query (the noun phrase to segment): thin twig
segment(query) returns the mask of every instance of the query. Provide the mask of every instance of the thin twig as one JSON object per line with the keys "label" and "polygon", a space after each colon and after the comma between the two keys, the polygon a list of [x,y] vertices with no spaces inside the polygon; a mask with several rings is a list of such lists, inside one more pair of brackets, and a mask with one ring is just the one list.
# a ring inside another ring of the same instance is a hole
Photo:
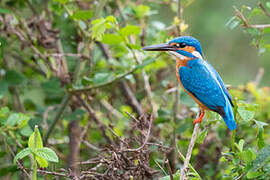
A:
{"label": "thin twig", "polygon": [[[198,177],[201,179],[202,179],[198,172],[197,172],[193,166],[189,163],[188,166],[196,175]],[[178,153],[180,158],[182,162],[185,162],[185,157],[184,156],[180,151],[178,147],[177,146]]]}
{"label": "thin twig", "polygon": [[[194,127],[192,137],[190,141],[190,142],[186,156],[184,164],[181,170],[180,179],[178,180],[184,180],[186,176],[188,166],[191,156],[193,148],[195,144],[196,138],[199,131],[199,129],[200,123],[196,123]],[[196,118],[198,118],[200,114],[200,113],[199,111]]]}
{"label": "thin twig", "polygon": [[[31,177],[29,173],[27,172],[23,165],[20,161],[19,159],[17,162],[16,162],[19,167],[24,174],[30,179],[31,179]],[[15,154],[12,149],[6,141],[5,137],[4,139],[4,143],[5,145],[8,149],[13,157],[15,157]]]}
{"label": "thin twig", "polygon": [[173,180],[173,175],[172,170],[170,166],[170,164],[168,158],[165,162],[169,173],[170,179],[171,180]]}
{"label": "thin twig", "polygon": [[96,113],[92,107],[91,108],[90,104],[87,103],[78,95],[76,96],[79,101],[83,107],[87,110],[91,117],[98,126],[100,129],[102,133],[102,134],[109,144],[113,144],[112,140],[111,140],[108,135],[107,137],[106,130],[107,129],[109,128],[100,120],[96,114]]}
{"label": "thin twig", "polygon": [[153,121],[153,117],[151,114],[150,119],[148,131],[143,144],[138,148],[134,149],[128,149],[124,151],[134,152],[139,151],[144,148],[144,147],[147,143],[149,139],[152,125]]}
{"label": "thin twig", "polygon": [[71,177],[69,175],[61,173],[48,171],[39,169],[36,171],[41,174],[51,175],[61,177],[68,177],[66,178]]}
{"label": "thin twig", "polygon": [[76,89],[72,89],[68,91],[72,94],[81,92],[85,92],[90,90],[100,88],[111,84],[118,81],[123,78],[130,74],[134,73],[138,68],[139,67],[136,67],[127,72],[117,76],[113,79],[107,82],[92,86],[85,87]]}
{"label": "thin twig", "polygon": [[262,4],[261,2],[258,2],[259,7],[260,7],[266,16],[270,17],[270,14]]}
{"label": "thin twig", "polygon": [[256,25],[252,24],[249,24],[248,20],[247,20],[243,14],[234,6],[233,7],[235,10],[235,14],[238,18],[242,20],[243,24],[243,27],[247,28],[249,27],[259,29],[269,28],[270,26],[270,24],[254,24]]}
{"label": "thin twig", "polygon": [[50,125],[48,130],[44,137],[44,141],[43,139],[45,145],[47,144],[49,137],[53,130],[55,126],[61,117],[63,112],[68,104],[71,97],[71,94],[66,94],[62,100],[61,104],[58,110],[56,115],[53,120],[51,125]]}

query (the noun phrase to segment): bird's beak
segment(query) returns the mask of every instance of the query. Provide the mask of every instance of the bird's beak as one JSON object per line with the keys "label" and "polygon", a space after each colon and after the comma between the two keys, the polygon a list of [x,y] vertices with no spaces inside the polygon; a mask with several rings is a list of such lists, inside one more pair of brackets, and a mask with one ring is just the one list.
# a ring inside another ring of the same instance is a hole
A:
{"label": "bird's beak", "polygon": [[148,46],[143,47],[142,50],[147,51],[174,51],[177,49],[167,43],[163,43],[165,44],[161,44]]}

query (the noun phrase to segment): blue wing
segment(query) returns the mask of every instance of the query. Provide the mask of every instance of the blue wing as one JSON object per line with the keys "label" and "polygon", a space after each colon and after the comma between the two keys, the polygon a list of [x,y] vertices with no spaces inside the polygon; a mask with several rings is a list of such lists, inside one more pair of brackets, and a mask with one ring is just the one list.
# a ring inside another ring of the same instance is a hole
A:
{"label": "blue wing", "polygon": [[223,82],[223,81],[216,70],[213,68],[213,66],[206,61],[205,62],[209,67],[211,71],[215,74],[215,76],[219,82],[223,90],[223,91],[229,100],[231,105],[234,107],[234,105],[233,105],[231,96],[228,91]]}
{"label": "blue wing", "polygon": [[212,110],[220,114],[224,119],[227,125],[231,129],[235,129],[236,125],[234,120],[231,102],[231,97],[225,87],[222,80],[218,74],[210,64],[205,61],[200,59],[190,60],[185,68],[185,65],[179,69],[179,76],[184,88],[191,93],[202,103],[207,107]]}

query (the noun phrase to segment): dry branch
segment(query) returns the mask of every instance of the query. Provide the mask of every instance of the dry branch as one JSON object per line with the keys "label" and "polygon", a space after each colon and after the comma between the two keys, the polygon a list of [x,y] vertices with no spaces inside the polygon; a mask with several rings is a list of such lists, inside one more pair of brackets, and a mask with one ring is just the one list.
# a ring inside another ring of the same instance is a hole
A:
{"label": "dry branch", "polygon": [[[186,156],[183,167],[182,167],[181,171],[180,178],[179,180],[185,180],[186,174],[188,170],[187,168],[188,168],[189,163],[191,156],[193,148],[195,144],[196,139],[199,129],[200,123],[196,123],[193,130],[192,138],[191,138],[190,142]],[[200,114],[200,113],[199,111],[196,118],[198,118]]]}

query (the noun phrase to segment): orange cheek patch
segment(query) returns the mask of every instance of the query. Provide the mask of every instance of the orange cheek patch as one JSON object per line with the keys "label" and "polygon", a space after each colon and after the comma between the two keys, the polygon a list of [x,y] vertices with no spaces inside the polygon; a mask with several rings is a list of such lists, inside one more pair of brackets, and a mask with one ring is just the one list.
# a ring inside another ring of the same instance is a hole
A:
{"label": "orange cheek patch", "polygon": [[182,49],[187,52],[194,53],[192,52],[196,49],[192,46],[186,46],[186,47]]}

